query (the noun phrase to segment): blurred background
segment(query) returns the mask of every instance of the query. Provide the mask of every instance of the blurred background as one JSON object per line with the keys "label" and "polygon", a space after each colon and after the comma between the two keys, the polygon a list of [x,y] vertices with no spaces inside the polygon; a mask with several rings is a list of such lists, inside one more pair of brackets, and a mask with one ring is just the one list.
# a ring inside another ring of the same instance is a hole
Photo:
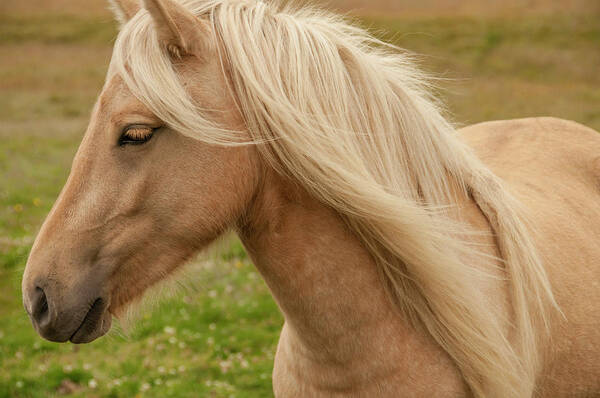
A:
{"label": "blurred background", "polygon": [[[72,159],[87,124],[92,105],[103,83],[117,29],[104,0],[1,0],[0,5],[0,365],[0,397],[121,397],[142,396],[271,397],[272,361],[282,319],[266,288],[235,237],[224,238],[217,248],[195,260],[180,279],[182,287],[151,310],[142,310],[134,328],[118,330],[88,346],[44,342],[34,331],[21,305],[20,278],[35,234],[66,180]],[[600,0],[359,0],[330,0],[323,5],[349,15],[384,39],[422,55],[422,67],[443,79],[441,92],[457,125],[465,125],[485,120],[548,115],[574,120],[600,130]]]}

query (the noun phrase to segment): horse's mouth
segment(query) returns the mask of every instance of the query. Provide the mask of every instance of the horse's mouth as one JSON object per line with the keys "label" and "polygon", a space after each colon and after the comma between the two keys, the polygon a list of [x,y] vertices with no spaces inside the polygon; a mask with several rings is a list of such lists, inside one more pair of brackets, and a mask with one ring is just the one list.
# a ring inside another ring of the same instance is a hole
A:
{"label": "horse's mouth", "polygon": [[112,321],[112,317],[108,311],[106,311],[108,304],[105,299],[97,298],[94,302],[81,323],[68,340],[76,344],[88,343],[106,334],[110,329]]}

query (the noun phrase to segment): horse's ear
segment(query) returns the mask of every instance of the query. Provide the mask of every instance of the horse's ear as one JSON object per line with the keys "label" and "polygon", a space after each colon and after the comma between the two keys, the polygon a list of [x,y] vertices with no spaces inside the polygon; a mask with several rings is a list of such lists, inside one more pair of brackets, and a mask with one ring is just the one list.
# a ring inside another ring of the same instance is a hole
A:
{"label": "horse's ear", "polygon": [[122,26],[128,22],[140,9],[140,5],[138,0],[108,0],[111,9],[120,25]]}
{"label": "horse's ear", "polygon": [[202,57],[206,51],[210,49],[208,38],[209,29],[208,22],[195,16],[180,4],[173,0],[143,0],[144,7],[152,16],[157,32],[160,43],[165,46],[172,55],[178,58],[184,55],[194,55]]}

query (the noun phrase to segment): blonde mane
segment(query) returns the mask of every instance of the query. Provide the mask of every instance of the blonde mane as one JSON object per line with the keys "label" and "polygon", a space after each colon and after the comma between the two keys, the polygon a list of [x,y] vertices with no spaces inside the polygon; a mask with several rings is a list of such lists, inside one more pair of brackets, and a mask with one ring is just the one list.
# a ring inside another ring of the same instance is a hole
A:
{"label": "blonde mane", "polygon": [[[337,16],[315,9],[247,0],[191,0],[183,3],[195,14],[210,21],[214,30],[212,39],[220,53],[220,59],[252,141],[244,142],[240,132],[226,130],[207,119],[202,109],[197,109],[185,90],[166,51],[159,46],[148,12],[142,11],[123,27],[115,46],[111,71],[120,74],[133,93],[164,121],[179,132],[209,143],[223,145],[256,145],[263,157],[276,169],[299,182],[324,203],[340,213],[370,251],[384,275],[389,292],[406,318],[425,328],[453,359],[476,397],[530,397],[533,393],[540,362],[537,344],[554,301],[549,284],[518,205],[499,180],[457,139],[454,127],[445,120],[423,74],[416,69],[409,55],[381,42]],[[481,270],[481,265],[489,261],[471,242],[469,228],[448,216],[448,209],[455,201],[455,194],[473,197],[493,228],[506,275],[513,321],[506,332],[506,319],[499,319],[490,312],[479,281],[492,277]]]}

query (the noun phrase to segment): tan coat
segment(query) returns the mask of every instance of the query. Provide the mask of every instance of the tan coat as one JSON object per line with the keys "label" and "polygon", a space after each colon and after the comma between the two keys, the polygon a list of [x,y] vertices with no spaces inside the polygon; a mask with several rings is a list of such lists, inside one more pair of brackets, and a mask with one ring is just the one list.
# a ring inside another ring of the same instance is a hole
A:
{"label": "tan coat", "polygon": [[557,317],[552,328],[552,339],[545,348],[546,354],[544,379],[541,383],[542,396],[553,397],[598,396],[600,390],[600,240],[600,135],[594,130],[573,122],[552,118],[527,119],[482,123],[462,129],[460,134],[476,150],[476,154],[515,192],[526,207],[537,232],[536,239],[558,303],[565,317]]}

